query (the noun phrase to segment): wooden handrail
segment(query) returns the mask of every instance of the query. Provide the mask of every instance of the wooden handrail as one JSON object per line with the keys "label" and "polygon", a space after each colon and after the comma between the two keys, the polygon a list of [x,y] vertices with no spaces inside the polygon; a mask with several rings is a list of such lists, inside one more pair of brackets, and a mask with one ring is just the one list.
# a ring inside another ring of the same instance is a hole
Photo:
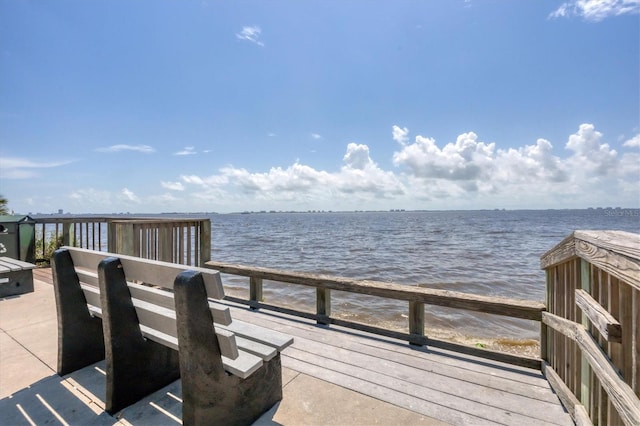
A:
{"label": "wooden handrail", "polygon": [[547,311],[543,313],[541,332],[541,356],[543,360],[543,371],[557,394],[565,394],[561,399],[577,423],[585,412],[592,423],[616,425],[622,423],[633,425],[640,424],[640,305],[640,235],[621,231],[575,231],[540,258],[541,268],[546,270]]}
{"label": "wooden handrail", "polygon": [[614,405],[625,424],[630,425],[640,425],[640,401],[631,388],[624,381],[606,355],[583,326],[572,321],[557,316],[547,312],[542,312],[542,322],[577,343],[587,361]]}
{"label": "wooden handrail", "polygon": [[308,286],[324,289],[336,290],[354,293],[364,294],[386,298],[468,310],[537,321],[541,321],[541,312],[545,310],[545,303],[533,301],[478,295],[452,291],[411,286],[394,283],[365,280],[359,280],[300,272],[285,271],[267,268],[240,265],[214,261],[205,262],[206,267],[218,270],[223,273],[261,279]]}
{"label": "wooden handrail", "polygon": [[626,281],[640,291],[640,235],[622,231],[575,231],[559,244],[543,255],[540,262],[542,270],[566,262],[574,258],[579,257],[595,265],[621,280]]}
{"label": "wooden handrail", "polygon": [[[300,272],[295,272],[210,261],[203,266],[217,270],[222,273],[250,278],[249,300],[227,297],[231,301],[247,304],[255,309],[262,308],[315,320],[320,324],[332,324],[404,340],[416,345],[427,345],[485,358],[536,369],[541,369],[541,359],[515,355],[428,338],[424,335],[425,319],[425,304],[428,304],[540,321],[542,312],[545,308],[543,303],[532,301],[478,295],[368,280],[362,280]],[[364,324],[331,317],[331,290],[363,294],[408,302],[408,316],[409,334],[381,328],[375,325]],[[262,280],[267,280],[312,287],[316,287],[316,315],[282,307],[262,303]]]}

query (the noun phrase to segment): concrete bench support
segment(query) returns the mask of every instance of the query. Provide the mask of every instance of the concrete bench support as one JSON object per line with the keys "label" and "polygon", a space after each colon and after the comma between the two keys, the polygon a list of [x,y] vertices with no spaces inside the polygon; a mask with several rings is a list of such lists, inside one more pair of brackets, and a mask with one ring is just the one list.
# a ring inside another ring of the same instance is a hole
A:
{"label": "concrete bench support", "polygon": [[183,404],[183,424],[188,425],[222,424],[229,425],[244,425],[252,423],[282,398],[282,383],[280,353],[265,363],[255,372],[245,379],[226,373],[223,367],[213,319],[207,303],[207,295],[201,273],[186,270],[178,275],[174,284],[178,338],[180,342],[180,358]]}
{"label": "concrete bench support", "polygon": [[105,358],[105,349],[103,335],[102,322],[100,318],[92,316],[88,308],[87,303],[79,282],[70,253],[66,250],[57,250],[52,257],[52,271],[54,282],[54,291],[56,302],[58,325],[58,347],[57,374],[64,375],[85,367]]}
{"label": "concrete bench support", "polygon": [[98,267],[100,294],[102,305],[102,317],[105,345],[107,379],[105,409],[108,413],[113,414],[174,381],[180,377],[179,359],[178,352],[170,348],[143,337],[124,273],[119,258],[110,257],[103,260]]}

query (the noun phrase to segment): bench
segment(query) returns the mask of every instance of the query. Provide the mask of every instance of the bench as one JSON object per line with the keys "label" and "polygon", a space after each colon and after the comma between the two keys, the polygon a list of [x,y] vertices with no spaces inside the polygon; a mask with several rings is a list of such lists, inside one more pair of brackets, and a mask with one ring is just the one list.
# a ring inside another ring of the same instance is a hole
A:
{"label": "bench", "polygon": [[30,292],[34,292],[33,275],[32,269],[36,268],[36,265],[26,262],[7,257],[0,257],[0,297],[6,297]]}
{"label": "bench", "polygon": [[182,406],[183,424],[249,424],[282,399],[282,385],[280,352],[293,342],[292,338],[281,333],[232,319],[228,307],[215,301],[225,297],[218,271],[64,246],[55,252],[52,261],[58,321],[58,374],[63,375],[105,359],[106,367],[105,411],[113,414],[180,378],[182,387]]}

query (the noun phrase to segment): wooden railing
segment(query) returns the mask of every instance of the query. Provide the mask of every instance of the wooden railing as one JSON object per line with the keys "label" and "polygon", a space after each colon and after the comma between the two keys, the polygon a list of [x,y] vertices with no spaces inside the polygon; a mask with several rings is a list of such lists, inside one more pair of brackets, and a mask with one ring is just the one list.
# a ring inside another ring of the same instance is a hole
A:
{"label": "wooden railing", "polygon": [[36,226],[36,260],[47,262],[53,247],[64,245],[135,256],[144,258],[196,266],[200,266],[210,259],[211,251],[211,225],[209,219],[135,218],[81,216],[72,216],[68,217],[35,217]]}
{"label": "wooden railing", "polygon": [[[468,294],[464,293],[382,282],[357,280],[337,277],[246,266],[210,261],[204,265],[226,274],[249,277],[249,300],[226,296],[226,299],[248,305],[255,309],[268,309],[315,320],[320,324],[332,324],[404,340],[416,345],[427,345],[532,368],[541,369],[540,359],[504,353],[428,338],[425,334],[425,305],[436,305],[537,321],[541,320],[544,304],[539,302]],[[407,308],[409,333],[394,331],[371,324],[365,324],[337,318],[331,315],[331,290],[369,295],[408,302]],[[263,280],[314,287],[316,291],[316,314],[263,303]]]}
{"label": "wooden railing", "polygon": [[640,235],[616,231],[577,231],[541,257],[541,267],[546,271],[547,311],[542,314],[541,347],[544,373],[577,424],[592,423],[599,425],[640,425],[640,304]]}

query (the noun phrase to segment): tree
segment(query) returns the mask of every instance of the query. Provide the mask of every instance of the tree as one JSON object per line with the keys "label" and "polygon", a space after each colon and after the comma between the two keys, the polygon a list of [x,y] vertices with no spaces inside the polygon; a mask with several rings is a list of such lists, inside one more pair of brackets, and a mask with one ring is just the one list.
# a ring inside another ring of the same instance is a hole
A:
{"label": "tree", "polygon": [[5,215],[9,214],[9,211],[7,205],[8,205],[8,201],[4,196],[0,195],[0,213],[1,215]]}

